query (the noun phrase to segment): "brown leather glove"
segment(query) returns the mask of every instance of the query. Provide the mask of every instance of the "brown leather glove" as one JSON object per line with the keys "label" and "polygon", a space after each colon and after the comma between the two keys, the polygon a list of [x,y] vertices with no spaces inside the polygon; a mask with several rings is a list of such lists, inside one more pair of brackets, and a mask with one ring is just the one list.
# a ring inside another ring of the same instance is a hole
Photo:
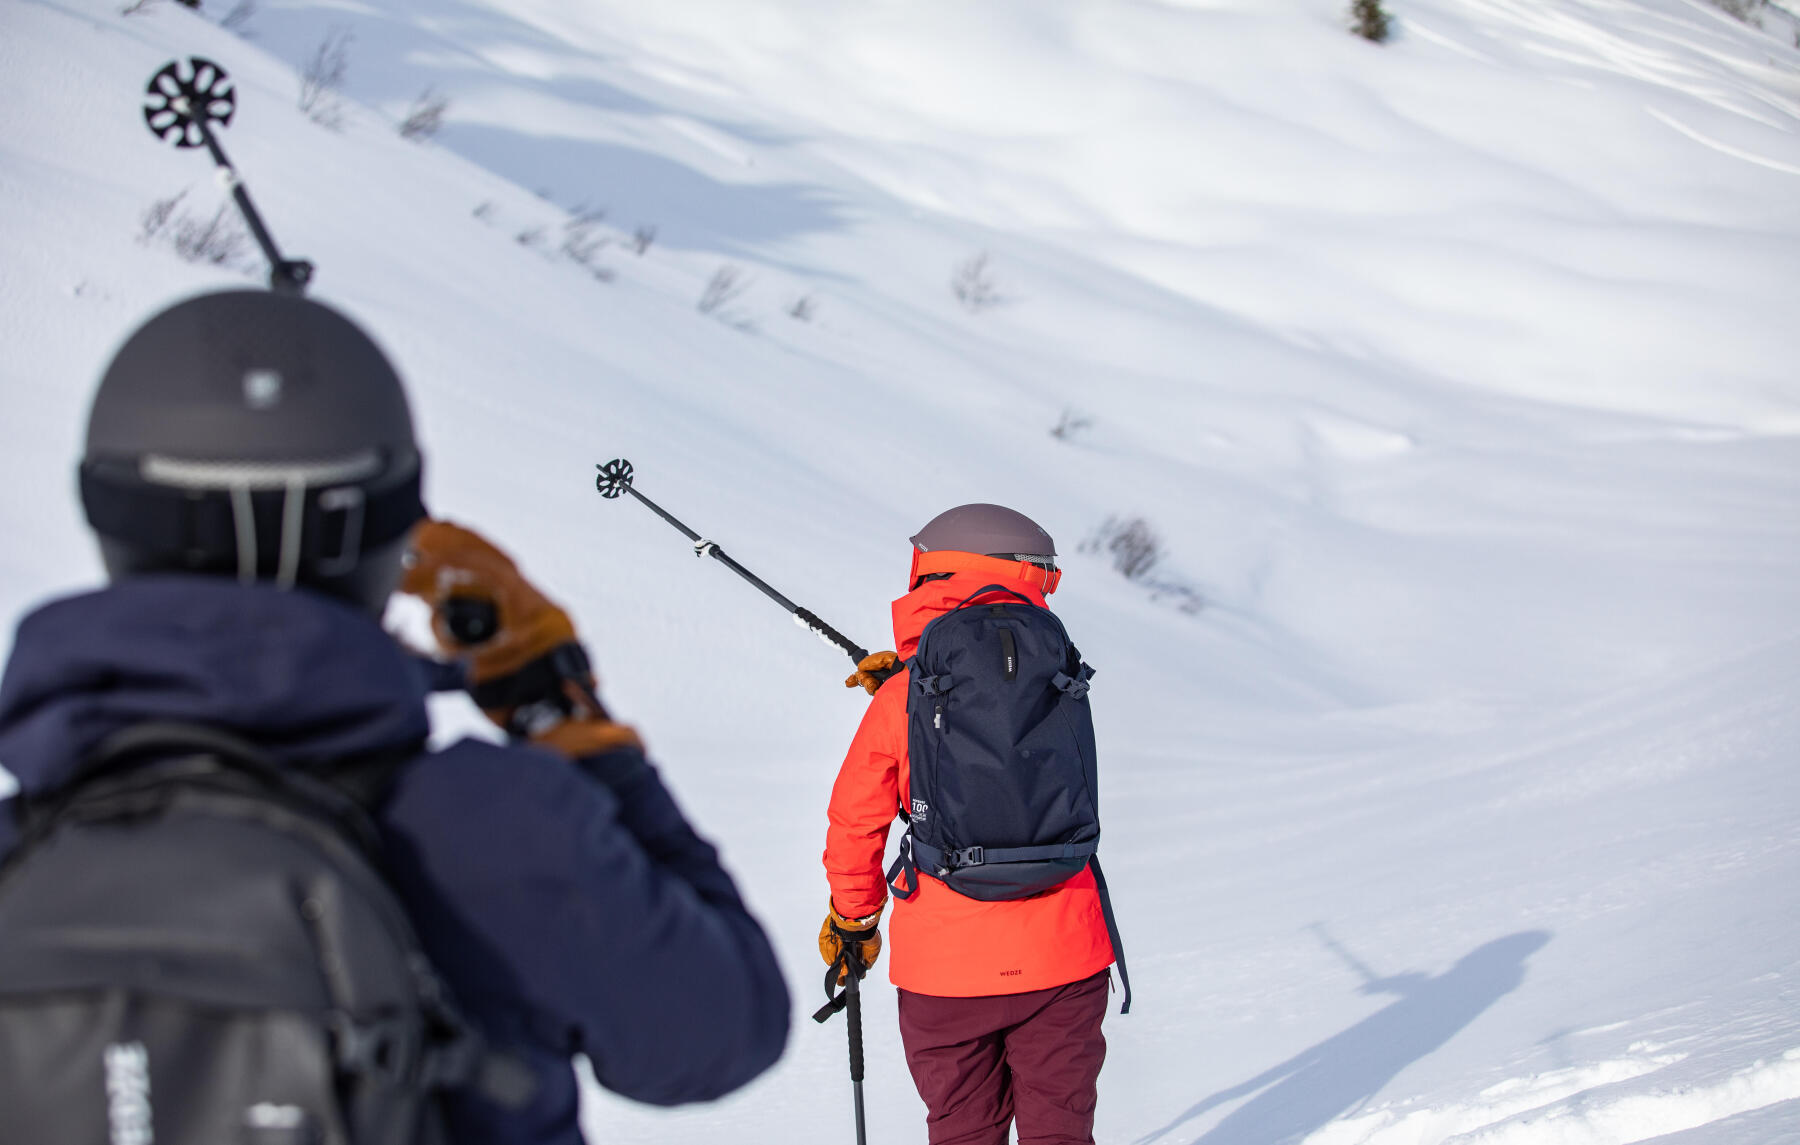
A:
{"label": "brown leather glove", "polygon": [[626,745],[641,746],[633,729],[611,722],[594,693],[595,679],[568,614],[527,580],[508,556],[476,532],[447,522],[426,520],[412,534],[401,590],[424,600],[432,609],[432,631],[445,651],[462,658],[468,671],[470,694],[491,720],[511,733],[529,738],[572,758]]}
{"label": "brown leather glove", "polygon": [[[819,937],[819,946],[823,959],[829,966],[837,963],[848,947],[850,955],[859,961],[863,971],[873,966],[881,951],[881,936],[878,926],[883,908],[879,908],[872,914],[862,919],[848,919],[838,913],[828,899],[828,914],[822,925]],[[847,981],[849,970],[846,966],[839,974],[837,980],[840,985]]]}
{"label": "brown leather glove", "polygon": [[845,681],[845,688],[862,687],[869,695],[874,695],[885,681],[897,669],[901,662],[899,656],[894,651],[882,651],[868,655],[858,663],[857,668]]}

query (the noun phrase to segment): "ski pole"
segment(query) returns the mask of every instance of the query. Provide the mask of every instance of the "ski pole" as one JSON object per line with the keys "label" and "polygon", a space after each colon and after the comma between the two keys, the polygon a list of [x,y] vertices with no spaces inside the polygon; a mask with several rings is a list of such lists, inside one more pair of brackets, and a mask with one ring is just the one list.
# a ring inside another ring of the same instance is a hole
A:
{"label": "ski pole", "polygon": [[211,126],[228,127],[235,112],[236,93],[228,74],[218,65],[202,57],[191,57],[187,62],[171,61],[153,76],[147,88],[144,118],[153,135],[184,150],[205,146],[219,170],[221,179],[270,265],[270,288],[277,293],[302,294],[314,273],[309,261],[284,258]]}
{"label": "ski pole", "polygon": [[866,1145],[866,1129],[863,1085],[864,1073],[863,1037],[859,984],[862,974],[852,971],[846,987],[848,996],[846,1013],[848,1034],[849,1071],[852,1084],[857,1145]]}
{"label": "ski pole", "polygon": [[705,539],[640,492],[635,486],[632,464],[625,459],[615,459],[597,467],[596,487],[604,499],[614,499],[628,493],[692,541],[697,556],[711,556],[739,575],[791,614],[797,622],[845,652],[859,665],[869,652],[840,633],[809,610],[794,603],[729,556],[715,543]]}
{"label": "ski pole", "polygon": [[[841,1010],[846,1011],[850,1078],[852,1084],[857,1145],[866,1145],[866,1126],[863,1088],[864,1072],[863,1036],[860,1000],[860,982],[868,967],[845,946],[828,968],[825,979],[825,989],[828,1000],[812,1017],[821,1024]],[[845,989],[840,993],[834,993],[833,987],[840,973],[845,976]]]}

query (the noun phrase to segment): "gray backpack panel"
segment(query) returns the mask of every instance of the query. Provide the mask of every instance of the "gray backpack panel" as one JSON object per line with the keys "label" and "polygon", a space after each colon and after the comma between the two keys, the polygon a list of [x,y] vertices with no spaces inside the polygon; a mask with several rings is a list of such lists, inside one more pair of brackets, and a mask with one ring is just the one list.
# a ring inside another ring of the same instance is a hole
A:
{"label": "gray backpack panel", "polygon": [[[115,750],[53,807],[27,812],[26,837],[0,874],[0,1102],[9,1139],[85,1145],[149,1145],[153,1142],[350,1145],[443,1140],[433,1095],[443,1088],[472,1083],[485,1063],[480,1045],[451,1007],[396,898],[372,864],[362,840],[374,838],[355,800],[317,780],[280,771],[251,746],[207,729],[160,725],[130,730],[126,752]],[[121,753],[151,761],[120,769]]]}

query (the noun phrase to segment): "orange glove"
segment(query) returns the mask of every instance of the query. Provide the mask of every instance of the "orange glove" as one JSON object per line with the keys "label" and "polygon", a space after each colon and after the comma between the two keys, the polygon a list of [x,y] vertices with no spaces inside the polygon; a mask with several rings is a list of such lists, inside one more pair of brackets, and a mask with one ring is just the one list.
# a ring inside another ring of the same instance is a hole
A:
{"label": "orange glove", "polygon": [[[858,960],[863,972],[873,966],[881,951],[881,937],[878,927],[883,908],[878,908],[873,914],[861,919],[848,919],[840,915],[828,899],[828,914],[820,930],[819,947],[824,961],[829,965],[837,964],[848,948],[848,955]],[[837,982],[841,985],[847,981],[849,970],[847,966],[839,972]]]}
{"label": "orange glove", "polygon": [[845,680],[845,688],[862,687],[869,695],[874,695],[885,681],[897,669],[902,661],[894,651],[882,651],[868,655],[858,663],[857,670]]}
{"label": "orange glove", "polygon": [[633,729],[611,722],[594,695],[595,679],[568,614],[531,584],[507,555],[474,531],[446,522],[426,520],[412,534],[401,590],[424,600],[432,609],[432,630],[443,649],[465,660],[471,695],[495,724],[574,758],[626,745],[641,746]]}
{"label": "orange glove", "polygon": [[[573,625],[565,611],[547,599],[518,570],[513,561],[479,534],[448,522],[427,520],[415,527],[401,590],[425,600],[433,608],[433,631],[444,650],[465,656],[471,682],[479,685],[513,673],[561,645],[576,642]],[[482,618],[483,605],[492,611]]]}

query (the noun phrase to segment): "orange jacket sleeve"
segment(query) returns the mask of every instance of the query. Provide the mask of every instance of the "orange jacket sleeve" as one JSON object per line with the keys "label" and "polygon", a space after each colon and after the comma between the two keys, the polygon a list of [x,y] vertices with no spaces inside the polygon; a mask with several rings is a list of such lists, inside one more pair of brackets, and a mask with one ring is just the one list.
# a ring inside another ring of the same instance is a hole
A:
{"label": "orange jacket sleeve", "polygon": [[861,918],[873,913],[887,901],[883,862],[889,829],[905,795],[900,789],[906,748],[906,672],[901,672],[884,684],[870,703],[837,776],[831,796],[826,848],[823,857],[834,907],[846,918]]}

